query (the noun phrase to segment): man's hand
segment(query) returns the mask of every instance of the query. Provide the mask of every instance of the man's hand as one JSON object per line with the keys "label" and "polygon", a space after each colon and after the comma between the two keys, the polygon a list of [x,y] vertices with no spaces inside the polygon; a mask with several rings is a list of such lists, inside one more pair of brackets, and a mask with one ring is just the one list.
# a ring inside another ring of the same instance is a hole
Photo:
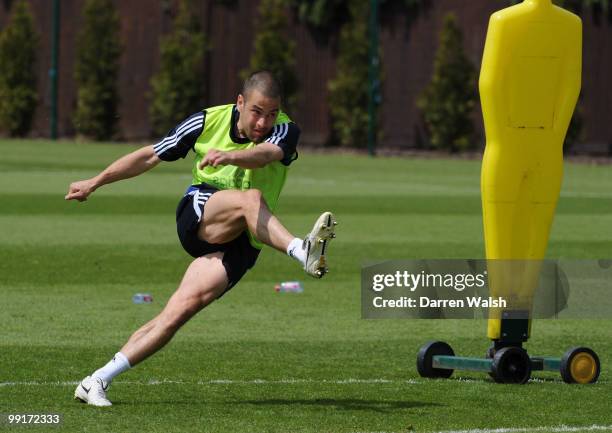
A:
{"label": "man's hand", "polygon": [[72,200],[74,199],[80,202],[86,201],[88,197],[91,193],[95,191],[95,183],[92,178],[87,180],[77,181],[70,184],[68,193],[65,197],[65,200]]}
{"label": "man's hand", "polygon": [[208,151],[203,159],[199,162],[198,166],[200,170],[207,166],[211,166],[215,168],[220,165],[225,165],[232,164],[233,160],[231,152],[221,151],[213,148]]}

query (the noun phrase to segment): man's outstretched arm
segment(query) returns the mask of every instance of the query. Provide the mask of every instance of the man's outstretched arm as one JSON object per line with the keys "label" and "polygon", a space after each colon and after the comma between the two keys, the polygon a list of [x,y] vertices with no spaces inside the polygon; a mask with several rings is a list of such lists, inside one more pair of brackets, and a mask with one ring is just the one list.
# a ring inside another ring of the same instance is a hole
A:
{"label": "man's outstretched arm", "polygon": [[89,195],[102,185],[137,176],[154,167],[161,161],[155,152],[152,145],[139,149],[122,157],[114,162],[99,174],[92,178],[75,182],[70,185],[69,190],[65,198],[67,200],[75,199],[81,202],[87,200]]}

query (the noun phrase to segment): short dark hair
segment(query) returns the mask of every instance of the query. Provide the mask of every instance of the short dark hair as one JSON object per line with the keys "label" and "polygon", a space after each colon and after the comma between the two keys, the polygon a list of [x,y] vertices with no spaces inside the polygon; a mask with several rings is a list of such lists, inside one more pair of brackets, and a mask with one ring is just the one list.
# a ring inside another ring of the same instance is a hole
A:
{"label": "short dark hair", "polygon": [[282,92],[279,80],[268,70],[259,70],[249,75],[244,81],[242,91],[242,95],[246,98],[248,93],[253,90],[257,90],[267,97],[282,99]]}

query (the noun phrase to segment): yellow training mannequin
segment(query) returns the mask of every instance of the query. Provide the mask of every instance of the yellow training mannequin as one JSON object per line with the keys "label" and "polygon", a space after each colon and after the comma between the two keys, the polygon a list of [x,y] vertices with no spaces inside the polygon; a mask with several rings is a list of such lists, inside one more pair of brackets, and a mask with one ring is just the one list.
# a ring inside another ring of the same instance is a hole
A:
{"label": "yellow training mannequin", "polygon": [[[490,19],[479,83],[487,143],[483,159],[481,185],[486,256],[489,261],[489,282],[492,296],[503,296],[513,298],[528,309],[538,280],[539,260],[544,258],[562,179],[562,145],[579,94],[581,82],[581,21],[577,16],[552,4],[550,0],[526,0],[519,4],[494,13]],[[488,323],[488,338],[500,339],[500,312],[494,312]],[[521,260],[521,262],[491,262],[497,260]]]}

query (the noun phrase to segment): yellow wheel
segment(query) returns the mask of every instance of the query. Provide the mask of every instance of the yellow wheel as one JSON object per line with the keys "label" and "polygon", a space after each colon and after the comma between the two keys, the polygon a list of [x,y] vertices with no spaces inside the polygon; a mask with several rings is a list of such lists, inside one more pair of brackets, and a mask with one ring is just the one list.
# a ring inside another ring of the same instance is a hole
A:
{"label": "yellow wheel", "polygon": [[573,383],[584,384],[597,382],[600,372],[600,362],[596,353],[591,349],[584,347],[579,347],[568,350],[561,359],[560,370],[561,376],[566,383]]}

